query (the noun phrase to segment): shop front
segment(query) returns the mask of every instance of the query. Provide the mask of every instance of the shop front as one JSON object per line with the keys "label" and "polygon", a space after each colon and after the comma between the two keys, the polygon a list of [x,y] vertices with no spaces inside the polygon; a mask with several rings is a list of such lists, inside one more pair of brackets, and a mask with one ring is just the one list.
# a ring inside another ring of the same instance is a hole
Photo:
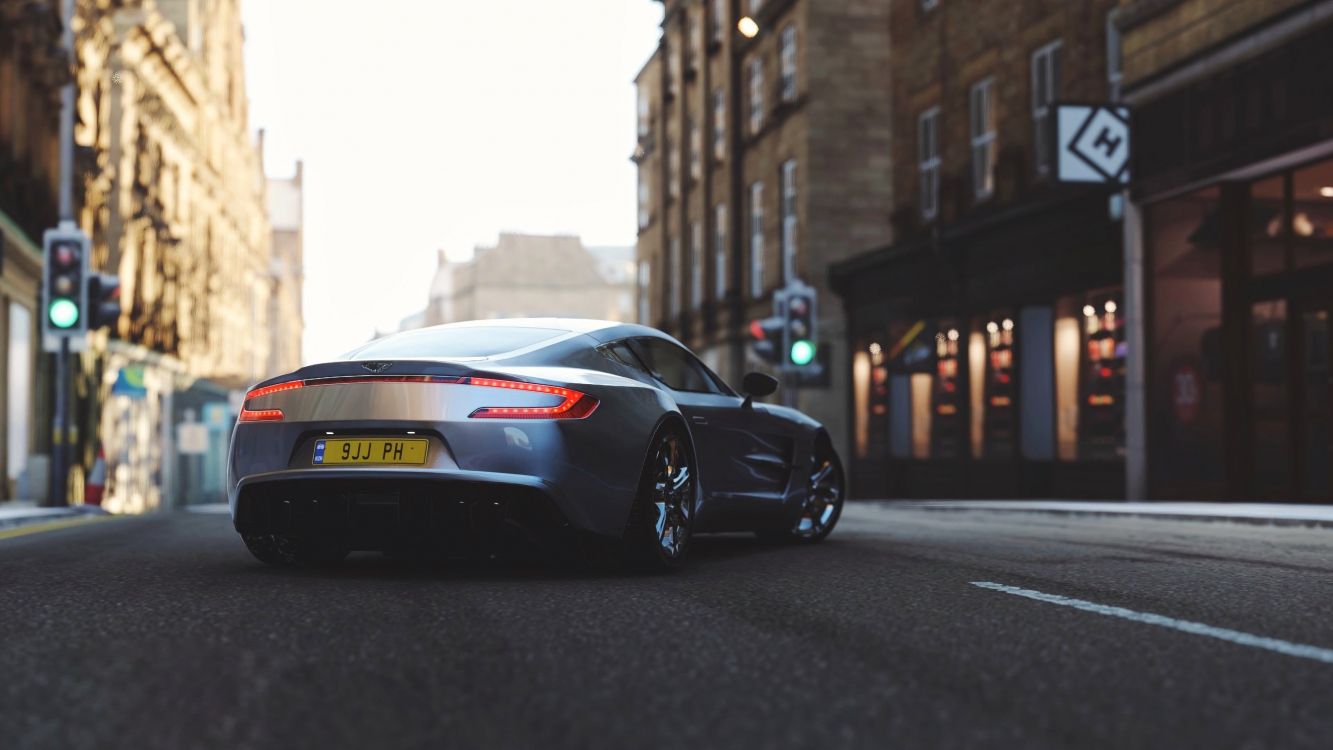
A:
{"label": "shop front", "polygon": [[1326,73],[1333,64],[1333,25],[1325,23],[1230,65],[1199,66],[1214,73],[1173,87],[1163,86],[1137,93],[1134,124],[1139,151],[1136,201],[1141,207],[1146,296],[1148,485],[1152,496],[1166,498],[1277,499],[1333,500],[1333,433],[1330,318],[1333,313],[1333,105]]}
{"label": "shop front", "polygon": [[39,500],[44,498],[46,489],[45,462],[34,458],[42,435],[37,430],[43,413],[41,406],[44,394],[38,357],[39,351],[37,305],[41,272],[41,251],[8,216],[0,211],[0,425],[0,500],[16,499]]}
{"label": "shop front", "polygon": [[1124,333],[1120,226],[1109,214],[1109,194],[1102,190],[1070,190],[948,227],[933,236],[881,250],[843,264],[833,274],[851,319],[852,430],[850,467],[854,494],[863,497],[1121,497],[1124,491],[1124,401],[1127,348]]}

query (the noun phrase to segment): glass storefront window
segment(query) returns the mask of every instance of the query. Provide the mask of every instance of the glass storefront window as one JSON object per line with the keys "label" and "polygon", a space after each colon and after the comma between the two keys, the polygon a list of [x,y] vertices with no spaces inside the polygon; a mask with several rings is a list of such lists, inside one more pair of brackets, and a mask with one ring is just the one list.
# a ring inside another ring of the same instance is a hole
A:
{"label": "glass storefront window", "polygon": [[1156,485],[1169,493],[1183,487],[1190,493],[1217,493],[1225,489],[1223,465],[1223,382],[1221,340],[1221,237],[1220,192],[1216,187],[1151,205],[1147,210],[1147,246],[1152,277],[1151,300],[1150,419],[1153,426],[1149,457]]}
{"label": "glass storefront window", "polygon": [[963,385],[965,381],[963,377],[961,352],[962,336],[956,321],[942,321],[935,336],[936,360],[933,401],[933,455],[937,458],[961,458],[965,453],[966,429]]}
{"label": "glass storefront window", "polygon": [[1060,460],[1116,460],[1124,457],[1124,398],[1127,349],[1119,288],[1062,298],[1058,307],[1055,340],[1058,453]]}
{"label": "glass storefront window", "polygon": [[1251,202],[1249,236],[1251,271],[1255,276],[1282,272],[1287,269],[1287,239],[1290,222],[1286,215],[1286,178],[1282,174],[1252,184],[1250,188]]}
{"label": "glass storefront window", "polygon": [[1300,425],[1304,448],[1300,463],[1302,468],[1303,488],[1306,498],[1328,498],[1333,467],[1333,415],[1330,394],[1333,389],[1333,382],[1330,378],[1330,363],[1333,350],[1333,340],[1330,336],[1330,310],[1326,307],[1303,312],[1301,324],[1303,348],[1300,359],[1300,376],[1304,381],[1304,406]]}
{"label": "glass storefront window", "polygon": [[1017,432],[1017,385],[1015,353],[1016,335],[1014,319],[1010,313],[1002,311],[974,321],[974,325],[984,332],[985,353],[984,382],[982,405],[984,412],[982,457],[988,459],[1009,459],[1015,455]]}
{"label": "glass storefront window", "polygon": [[1254,304],[1251,311],[1252,385],[1254,432],[1253,438],[1254,454],[1253,481],[1255,490],[1264,496],[1283,497],[1290,491],[1291,477],[1289,386],[1287,378],[1286,336],[1287,306],[1285,299]]}
{"label": "glass storefront window", "polygon": [[1333,159],[1294,171],[1292,179],[1291,227],[1294,265],[1297,269],[1333,263]]}

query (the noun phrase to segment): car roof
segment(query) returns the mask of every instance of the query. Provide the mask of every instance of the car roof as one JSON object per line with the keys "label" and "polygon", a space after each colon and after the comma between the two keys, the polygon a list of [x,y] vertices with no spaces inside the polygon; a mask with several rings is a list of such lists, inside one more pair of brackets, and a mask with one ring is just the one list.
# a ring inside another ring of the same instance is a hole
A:
{"label": "car roof", "polygon": [[472,328],[479,327],[531,328],[559,330],[575,333],[587,333],[624,325],[618,322],[592,319],[547,317],[549,318],[511,318],[463,321],[435,326],[436,329]]}

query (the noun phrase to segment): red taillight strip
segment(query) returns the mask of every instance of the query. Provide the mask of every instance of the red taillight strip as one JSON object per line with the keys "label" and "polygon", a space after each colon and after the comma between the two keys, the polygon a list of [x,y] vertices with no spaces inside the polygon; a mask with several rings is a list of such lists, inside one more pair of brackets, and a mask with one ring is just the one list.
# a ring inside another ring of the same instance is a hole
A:
{"label": "red taillight strip", "polygon": [[284,417],[283,412],[278,409],[256,410],[252,411],[247,408],[251,401],[274,393],[297,389],[304,387],[305,383],[299,380],[280,383],[255,389],[247,393],[239,417],[239,422],[281,421]]}
{"label": "red taillight strip", "polygon": [[471,413],[469,418],[516,419],[584,419],[593,413],[599,404],[598,400],[581,392],[566,388],[522,382],[473,377],[466,380],[471,385],[557,395],[564,399],[561,404],[551,407],[482,407]]}
{"label": "red taillight strip", "polygon": [[349,376],[290,381],[254,389],[246,394],[239,418],[239,422],[283,421],[285,414],[279,409],[251,410],[247,408],[252,400],[276,393],[307,387],[369,383],[423,383],[468,385],[515,390],[560,396],[563,400],[560,404],[550,407],[482,407],[469,414],[470,418],[515,419],[585,419],[600,405],[597,399],[575,390],[560,387],[515,381],[486,378],[424,375],[420,376]]}

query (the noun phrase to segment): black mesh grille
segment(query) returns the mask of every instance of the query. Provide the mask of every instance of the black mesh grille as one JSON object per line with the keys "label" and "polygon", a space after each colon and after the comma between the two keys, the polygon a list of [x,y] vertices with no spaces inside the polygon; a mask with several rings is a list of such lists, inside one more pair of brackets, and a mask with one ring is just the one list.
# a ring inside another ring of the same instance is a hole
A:
{"label": "black mesh grille", "polygon": [[236,527],[243,534],[279,534],[297,538],[336,538],[352,550],[382,550],[413,548],[460,556],[489,555],[514,546],[531,546],[567,529],[568,524],[544,492],[524,487],[451,481],[395,480],[304,479],[265,483],[245,488],[238,499]]}

